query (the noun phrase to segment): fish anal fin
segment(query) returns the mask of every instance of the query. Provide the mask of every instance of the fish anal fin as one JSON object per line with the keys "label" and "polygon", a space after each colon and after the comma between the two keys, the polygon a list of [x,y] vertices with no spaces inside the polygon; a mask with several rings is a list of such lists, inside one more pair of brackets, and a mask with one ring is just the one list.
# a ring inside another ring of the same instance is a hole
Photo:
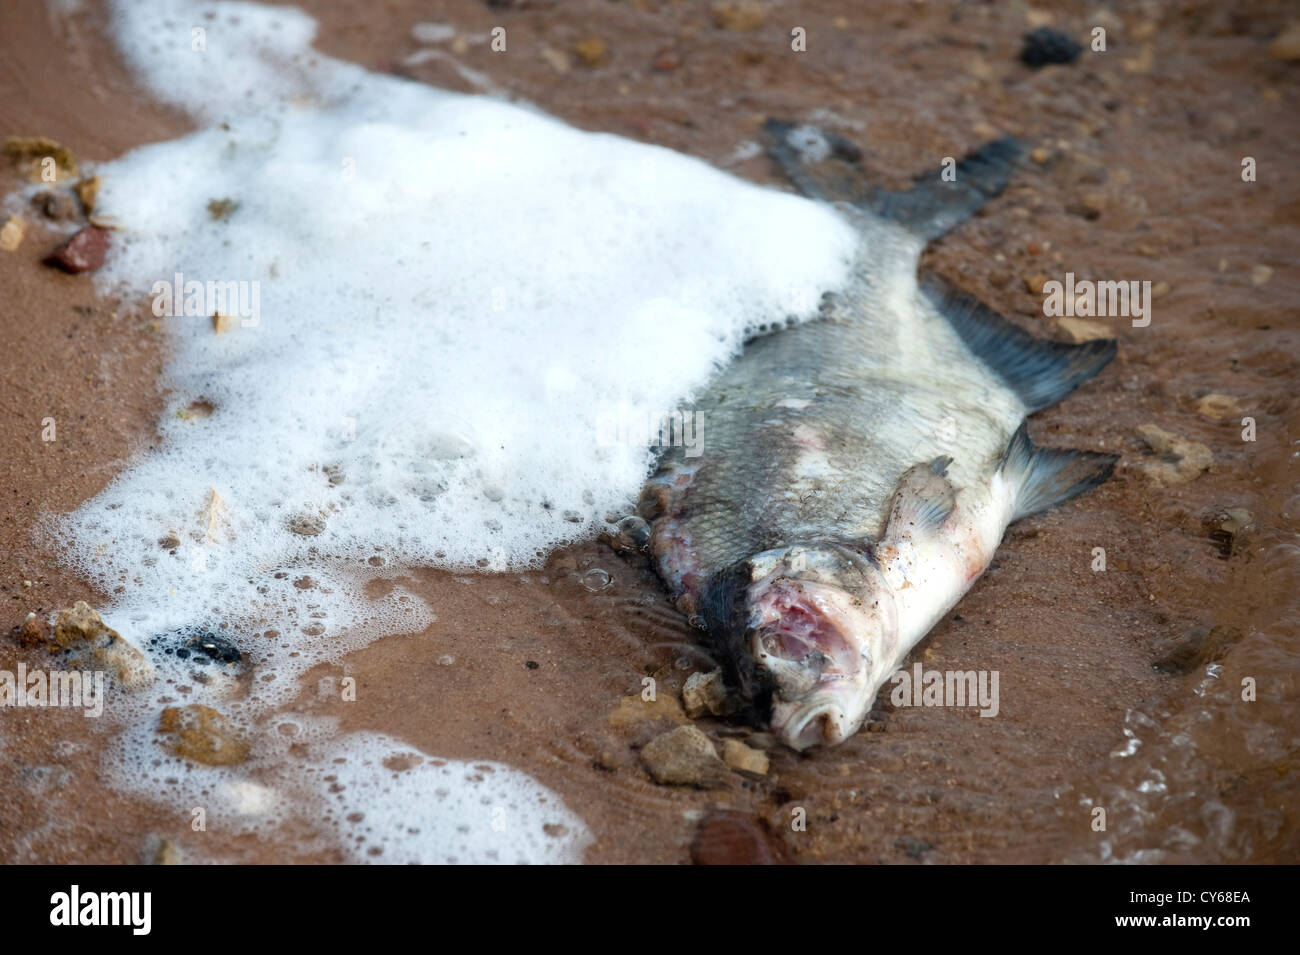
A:
{"label": "fish anal fin", "polygon": [[1028,438],[1026,427],[1023,422],[1011,439],[1001,461],[998,472],[1011,487],[1014,498],[1011,522],[1058,505],[1109,480],[1119,456],[1083,450],[1043,448],[1035,448]]}

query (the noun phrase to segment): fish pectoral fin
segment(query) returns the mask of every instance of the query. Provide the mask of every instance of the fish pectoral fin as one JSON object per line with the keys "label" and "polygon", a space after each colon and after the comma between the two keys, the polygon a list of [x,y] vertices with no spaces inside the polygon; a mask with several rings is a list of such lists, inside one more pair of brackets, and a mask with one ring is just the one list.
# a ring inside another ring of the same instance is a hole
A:
{"label": "fish pectoral fin", "polygon": [[938,531],[955,509],[956,490],[946,476],[947,467],[951,462],[951,458],[939,457],[930,462],[914,466],[904,473],[896,490],[883,538],[896,543],[908,537],[928,536]]}
{"label": "fish pectoral fin", "polygon": [[1010,486],[1014,497],[1012,521],[1049,509],[1105,482],[1111,475],[1119,456],[1083,450],[1035,448],[1028,438],[1026,424],[1022,423],[1010,441],[999,466],[999,473]]}

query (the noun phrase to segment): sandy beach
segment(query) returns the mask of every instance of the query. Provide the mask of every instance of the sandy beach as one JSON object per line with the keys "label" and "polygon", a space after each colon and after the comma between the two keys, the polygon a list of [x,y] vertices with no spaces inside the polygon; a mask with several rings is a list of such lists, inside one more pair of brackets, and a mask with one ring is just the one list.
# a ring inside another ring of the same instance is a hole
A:
{"label": "sandy beach", "polygon": [[[1095,5],[880,3],[863,10],[829,2],[765,4],[387,2],[380,7],[310,0],[322,54],[442,89],[517,97],[574,126],[679,150],[755,183],[787,190],[782,174],[750,144],[768,116],[815,122],[859,144],[870,176],[891,188],[1002,133],[1018,136],[1033,153],[1004,195],[928,251],[924,262],[1036,335],[1070,341],[1070,329],[1043,315],[1042,279],[1063,274],[1152,282],[1151,325],[1099,319],[1120,344],[1116,361],[1069,399],[1029,420],[1037,443],[1122,454],[1114,479],[1085,498],[1012,527],[987,574],[911,655],[926,668],[1000,671],[1001,710],[990,720],[969,709],[892,706],[883,692],[865,730],[835,749],[796,754],[752,727],[709,716],[689,721],[678,701],[688,675],[714,668],[646,560],[593,539],[552,552],[538,570],[466,573],[412,566],[364,586],[374,600],[398,584],[437,612],[422,633],[389,635],[305,671],[286,704],[242,730],[254,749],[249,778],[265,783],[303,757],[284,726],[316,722],[395,738],[420,759],[507,764],[555,793],[592,833],[586,863],[799,862],[930,864],[1099,862],[1294,863],[1300,860],[1300,805],[1296,798],[1300,641],[1300,389],[1300,184],[1294,179],[1300,64],[1269,52],[1291,13],[1285,4],[1146,3],[1097,15]],[[88,275],[68,275],[41,261],[74,227],[29,207],[23,244],[1,254],[0,467],[0,671],[51,666],[47,652],[19,638],[31,612],[41,625],[80,599],[97,608],[113,600],[59,562],[41,522],[82,506],[158,441],[167,337],[147,301],[98,297]],[[346,862],[309,816],[292,812],[271,832],[191,826],[190,806],[163,804],[113,786],[101,760],[123,727],[67,710],[0,708],[0,859],[11,863]],[[192,121],[143,93],[108,39],[102,8],[28,2],[4,9],[0,134],[49,137],[91,164],[189,132]],[[656,784],[639,757],[649,740],[690,721],[717,743],[736,739],[768,755],[765,773],[732,771],[710,789]],[[1035,72],[1017,61],[1024,32],[1047,23],[1082,39],[1105,24],[1109,49]],[[1189,444],[1161,445],[1148,425],[1208,452],[1209,464],[1185,473]],[[807,28],[809,53],[790,55],[788,23]],[[481,38],[505,24],[510,52],[495,56]],[[185,701],[174,686],[145,690],[160,707]],[[0,192],[18,191],[25,173],[5,163]],[[644,677],[654,677],[661,701],[641,704]],[[1092,827],[1094,807],[1108,808],[1107,830]],[[1257,178],[1243,182],[1242,158],[1256,159]],[[45,418],[57,421],[57,439],[42,440]]]}

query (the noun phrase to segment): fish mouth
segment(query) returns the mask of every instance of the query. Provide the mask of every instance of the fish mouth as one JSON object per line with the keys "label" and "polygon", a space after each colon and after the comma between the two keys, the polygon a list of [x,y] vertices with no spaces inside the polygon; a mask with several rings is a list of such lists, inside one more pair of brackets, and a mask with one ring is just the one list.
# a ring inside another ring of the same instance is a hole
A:
{"label": "fish mouth", "polygon": [[855,733],[862,719],[852,720],[837,698],[831,697],[792,703],[774,700],[772,711],[771,731],[781,742],[797,751],[802,751],[816,745],[836,745]]}
{"label": "fish mouth", "polygon": [[835,745],[855,733],[866,713],[865,696],[871,668],[868,637],[872,630],[872,621],[853,594],[837,586],[794,578],[779,577],[757,586],[751,596],[751,651],[758,666],[766,673],[773,688],[769,729],[781,742],[799,751],[817,744]]}

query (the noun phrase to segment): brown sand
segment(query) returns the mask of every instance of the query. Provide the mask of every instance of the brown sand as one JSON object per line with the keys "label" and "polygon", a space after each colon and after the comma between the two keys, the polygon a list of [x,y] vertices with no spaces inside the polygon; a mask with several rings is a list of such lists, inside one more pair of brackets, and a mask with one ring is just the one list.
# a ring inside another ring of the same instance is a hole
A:
{"label": "brown sand", "polygon": [[[937,669],[999,669],[1002,713],[986,720],[970,710],[909,708],[877,713],[872,728],[835,750],[805,756],[773,749],[770,773],[711,792],[656,786],[640,766],[636,750],[665,725],[609,726],[609,714],[651,674],[668,693],[704,662],[652,574],[594,541],[554,555],[543,572],[470,578],[414,569],[409,582],[440,618],[423,634],[389,637],[307,677],[297,710],[336,716],[344,728],[384,731],[431,755],[507,761],[560,793],[596,834],[590,862],[686,862],[702,815],[732,809],[794,861],[1080,862],[1164,847],[1163,861],[1300,861],[1295,778],[1300,501],[1291,451],[1299,435],[1296,246],[1300,189],[1294,177],[1300,67],[1269,58],[1267,43],[1284,26],[1286,4],[1146,3],[1109,28],[1109,52],[1033,73],[1016,63],[1020,35],[1032,25],[1025,5],[873,3],[870,15],[828,1],[779,5],[758,31],[717,29],[705,4],[572,2],[503,8],[443,0],[370,6],[335,0],[302,4],[320,20],[323,52],[434,85],[471,90],[445,61],[404,68],[415,22],[451,23],[470,34],[506,25],[510,52],[495,55],[479,44],[453,55],[500,86],[583,128],[608,131],[690,152],[760,182],[782,184],[765,159],[730,160],[766,116],[811,116],[862,145],[870,172],[893,186],[1003,131],[1016,134],[1051,157],[1018,177],[1005,196],[933,249],[926,261],[1041,336],[1057,334],[1023,279],[1038,274],[1167,282],[1148,329],[1104,319],[1120,335],[1120,357],[1098,379],[1030,426],[1038,443],[1123,452],[1116,479],[1083,500],[1014,528],[987,575],[912,656]],[[0,253],[3,356],[0,573],[3,629],[81,599],[106,600],[59,568],[34,535],[40,515],[76,508],[154,440],[162,343],[139,304],[97,300],[88,281],[38,264],[58,236],[37,226],[17,253]],[[97,757],[117,728],[72,712],[0,710],[0,860],[132,862],[148,858],[158,836],[174,838],[191,859],[301,861],[295,842],[189,832],[187,813],[117,795],[102,782]],[[62,21],[28,4],[6,5],[0,133],[49,136],[94,160],[185,131],[186,122],[140,94],[104,42],[97,10]],[[1187,485],[1160,489],[1141,470],[1147,454],[1135,428],[1149,422],[1210,447],[1215,466]],[[1201,519],[1224,507],[1246,507],[1258,525],[1234,558],[1219,557]],[[1239,415],[1216,421],[1195,412],[1199,396],[1230,393],[1258,423],[1258,441],[1241,441]],[[1231,633],[1219,691],[1195,695],[1205,673],[1197,633]],[[358,703],[317,699],[314,678],[346,672],[358,679]],[[1084,37],[1094,4],[1067,3],[1052,23]],[[588,35],[607,44],[608,62],[588,69],[572,51]],[[0,640],[0,670],[40,658]],[[1111,757],[1128,724],[1143,742],[1134,758]],[[1259,680],[1259,702],[1243,705],[1231,691],[1245,675]],[[612,586],[592,594],[581,578],[593,566],[613,574]],[[808,29],[809,53],[789,52],[789,25]],[[1093,831],[1090,799],[1111,811],[1109,832]],[[1259,182],[1241,182],[1241,157],[1258,159]],[[715,739],[751,731],[702,719]],[[57,419],[58,441],[41,441],[41,420]],[[1108,553],[1106,573],[1089,569],[1097,546]],[[1166,792],[1141,792],[1160,770]],[[1257,265],[1273,269],[1267,284],[1251,282]],[[543,46],[568,56],[562,73]],[[1208,809],[1227,807],[1226,830]],[[806,832],[789,825],[805,809]]]}

